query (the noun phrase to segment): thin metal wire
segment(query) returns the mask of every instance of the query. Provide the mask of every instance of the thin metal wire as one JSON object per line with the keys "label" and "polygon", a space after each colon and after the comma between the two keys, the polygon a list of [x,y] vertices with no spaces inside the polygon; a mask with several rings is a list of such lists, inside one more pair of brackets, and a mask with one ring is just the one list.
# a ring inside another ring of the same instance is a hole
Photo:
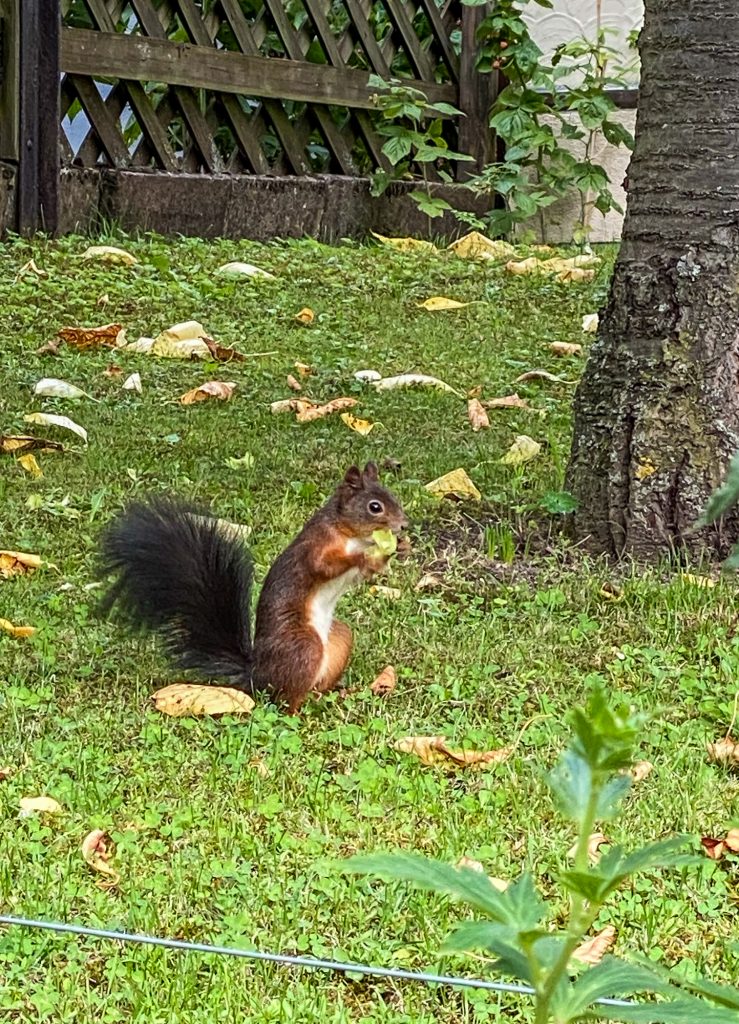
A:
{"label": "thin metal wire", "polygon": [[[4,915],[0,915],[0,924],[13,927],[30,928],[117,941],[148,945],[183,951],[231,956],[298,967],[337,971],[347,974],[351,973],[402,980],[525,995],[534,995],[534,990],[526,985],[473,978],[465,978],[374,966],[364,964],[265,952],[165,938],[143,934],[88,927],[79,925]],[[627,1007],[636,1005],[628,1001],[604,998],[594,1001],[600,1005],[616,1007]]]}

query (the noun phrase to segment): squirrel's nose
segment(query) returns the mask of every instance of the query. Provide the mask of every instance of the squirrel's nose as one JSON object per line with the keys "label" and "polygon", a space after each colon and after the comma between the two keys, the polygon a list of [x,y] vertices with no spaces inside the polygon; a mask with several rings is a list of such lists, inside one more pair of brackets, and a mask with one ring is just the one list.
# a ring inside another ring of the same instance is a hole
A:
{"label": "squirrel's nose", "polygon": [[403,516],[399,522],[398,528],[400,532],[401,531],[405,530],[410,526],[409,521],[407,517]]}

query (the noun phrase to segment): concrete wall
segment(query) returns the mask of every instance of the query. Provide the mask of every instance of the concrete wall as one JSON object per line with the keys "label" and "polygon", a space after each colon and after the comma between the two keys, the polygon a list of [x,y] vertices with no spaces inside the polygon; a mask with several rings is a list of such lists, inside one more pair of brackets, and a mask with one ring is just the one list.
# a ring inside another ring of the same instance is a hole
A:
{"label": "concrete wall", "polygon": [[[526,15],[533,37],[546,54],[550,54],[558,44],[583,36],[595,38],[599,25],[608,30],[608,44],[618,48],[627,64],[629,57],[627,34],[640,27],[643,17],[643,0],[553,0],[554,7],[550,10],[530,2]],[[573,231],[582,220],[581,197],[574,195],[547,208],[532,226],[542,240],[554,242],[571,240]],[[592,155],[593,160],[605,168],[611,180],[612,190],[617,202],[624,208],[626,199],[622,186],[631,154],[623,147],[614,147],[598,136]],[[591,241],[611,241],[620,238],[622,214],[612,212],[604,216],[591,208],[588,212]],[[617,118],[634,134],[636,112],[619,111]],[[631,86],[638,85],[638,74],[633,73],[627,83]],[[572,144],[573,152],[578,152],[578,144]]]}

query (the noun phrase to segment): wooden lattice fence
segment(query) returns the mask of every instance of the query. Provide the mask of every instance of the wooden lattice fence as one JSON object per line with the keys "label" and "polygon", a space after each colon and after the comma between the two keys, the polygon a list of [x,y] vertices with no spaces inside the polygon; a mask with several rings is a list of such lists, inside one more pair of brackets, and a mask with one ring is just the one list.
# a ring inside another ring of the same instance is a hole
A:
{"label": "wooden lattice fence", "polygon": [[[474,154],[477,165],[489,159],[491,142],[485,119],[497,82],[475,72],[475,31],[484,9],[447,0],[1,0],[5,76],[0,91],[0,116],[13,111],[13,124],[0,129],[0,159],[17,165],[16,202],[19,229],[55,228],[58,219],[60,168],[65,182],[74,168],[103,175],[110,188],[114,176],[136,173],[179,179],[228,175],[304,178],[323,174],[358,179],[386,163],[373,109],[371,75],[400,79],[423,91],[433,101],[445,101],[465,111],[462,119],[449,118],[445,128],[452,146]],[[465,172],[462,165],[448,168],[456,177]]]}

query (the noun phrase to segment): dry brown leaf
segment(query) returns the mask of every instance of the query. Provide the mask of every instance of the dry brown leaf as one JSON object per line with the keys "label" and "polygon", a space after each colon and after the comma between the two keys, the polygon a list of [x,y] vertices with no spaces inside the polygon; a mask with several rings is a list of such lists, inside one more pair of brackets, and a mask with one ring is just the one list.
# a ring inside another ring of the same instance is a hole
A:
{"label": "dry brown leaf", "polygon": [[708,836],[703,836],[700,841],[706,856],[715,861],[721,860],[725,854],[726,850],[726,845],[724,840]]}
{"label": "dry brown leaf", "polygon": [[483,385],[480,384],[468,390],[467,395],[466,394],[467,399],[478,399],[481,397],[483,389]]}
{"label": "dry brown leaf", "polygon": [[482,496],[479,491],[463,468],[458,468],[426,484],[425,489],[438,498],[454,498],[458,500],[469,498],[476,501],[480,501]]}
{"label": "dry brown leaf", "polygon": [[440,311],[461,309],[471,304],[467,302],[461,302],[442,296],[433,296],[420,303],[416,303],[417,308],[423,309],[427,311]]}
{"label": "dry brown leaf", "polygon": [[[456,864],[457,868],[470,870],[482,874],[486,873],[484,867],[479,861],[463,856]],[[505,891],[509,886],[510,882],[491,876],[486,876],[494,888],[500,892]]]}
{"label": "dry brown leaf", "polygon": [[41,559],[38,555],[7,550],[0,550],[0,577],[6,578],[16,575],[21,575],[32,572],[39,568],[43,564]]}
{"label": "dry brown leaf", "polygon": [[582,345],[573,343],[559,342],[551,342],[549,347],[553,354],[557,356],[582,356],[583,350]]}
{"label": "dry brown leaf", "polygon": [[363,436],[367,436],[375,427],[375,423],[352,415],[349,413],[341,413],[341,419],[349,428]]}
{"label": "dry brown leaf", "polygon": [[468,400],[468,406],[467,408],[469,421],[474,432],[489,428],[490,424],[489,419],[484,407],[477,397]]}
{"label": "dry brown leaf", "polygon": [[724,843],[727,849],[734,853],[739,853],[739,827],[729,830],[724,840]]}
{"label": "dry brown leaf", "polygon": [[444,764],[448,767],[454,766],[463,767],[473,766],[480,767],[485,765],[501,763],[508,759],[514,748],[510,745],[491,751],[455,750],[448,748],[445,736],[409,736],[399,740],[392,746],[400,752],[414,754],[426,765]]}
{"label": "dry brown leaf", "polygon": [[20,456],[17,461],[24,471],[28,473],[34,479],[40,479],[43,477],[43,473],[35,457],[31,452]]}
{"label": "dry brown leaf", "polygon": [[20,817],[31,817],[34,813],[56,814],[61,813],[63,808],[55,799],[45,796],[39,797],[25,797],[20,799]]}
{"label": "dry brown leaf", "polygon": [[242,362],[246,360],[246,356],[240,352],[230,347],[221,345],[206,337],[202,339],[205,343],[213,359],[220,362],[229,362],[233,361]]}
{"label": "dry brown leaf", "polygon": [[629,773],[634,783],[639,783],[645,780],[652,771],[654,766],[650,761],[644,760],[638,762],[633,765]]}
{"label": "dry brown leaf", "polygon": [[48,272],[38,267],[34,259],[30,259],[26,263],[22,265],[15,277],[13,283],[16,283],[24,273],[32,273],[41,278],[48,278]]}
{"label": "dry brown leaf", "polygon": [[106,875],[111,880],[108,884],[112,886],[117,885],[120,880],[120,876],[109,863],[114,851],[113,845],[104,830],[96,829],[86,835],[81,845],[81,852],[84,860],[94,871]]}
{"label": "dry brown leaf", "polygon": [[707,744],[707,752],[711,761],[728,765],[735,765],[739,764],[739,742],[728,736],[727,736],[715,742]]}
{"label": "dry brown leaf", "polygon": [[61,443],[27,435],[0,435],[0,454],[13,454],[18,456],[35,451],[41,452],[60,451],[64,450]]}
{"label": "dry brown leaf", "polygon": [[442,580],[437,576],[432,573],[427,573],[422,576],[415,586],[415,591],[421,591],[439,588],[443,586]]}
{"label": "dry brown leaf", "polygon": [[390,693],[395,689],[397,682],[397,675],[395,669],[392,665],[387,665],[380,673],[373,682],[370,687],[371,692],[376,696],[383,696]]}
{"label": "dry brown leaf", "polygon": [[606,953],[614,946],[616,939],[616,930],[614,926],[608,925],[601,930],[598,934],[584,942],[573,951],[572,958],[584,964],[593,965],[600,963]]}
{"label": "dry brown leaf", "polygon": [[564,379],[547,371],[539,369],[525,372],[515,379],[514,383],[522,383],[537,380],[544,380],[552,383],[569,384],[576,384],[577,382]]}
{"label": "dry brown leaf", "polygon": [[304,307],[294,317],[295,321],[305,326],[307,326],[313,323],[315,319],[315,313],[310,307]]}
{"label": "dry brown leaf", "polygon": [[270,410],[272,414],[279,414],[287,412],[291,412],[300,413],[314,406],[315,403],[312,400],[305,398],[299,399],[286,399],[273,402],[270,406]]}
{"label": "dry brown leaf", "polygon": [[298,373],[299,377],[305,377],[313,375],[315,369],[310,365],[297,361],[294,363],[294,367]]}
{"label": "dry brown leaf", "polygon": [[237,385],[236,382],[208,381],[184,394],[180,397],[179,402],[184,405],[190,405],[211,399],[211,398],[226,401],[230,400],[234,390]]}
{"label": "dry brown leaf", "polygon": [[123,329],[121,324],[113,323],[94,328],[68,327],[63,328],[58,331],[58,337],[67,344],[81,351],[88,350],[99,347],[115,348],[120,334]]}
{"label": "dry brown leaf", "polygon": [[103,309],[105,305],[109,304],[110,300],[108,293],[102,293],[98,298],[96,302],[96,306]]}
{"label": "dry brown leaf", "polygon": [[117,376],[122,375],[123,371],[121,367],[116,364],[112,363],[103,371],[103,375],[107,377],[113,377]]}
{"label": "dry brown leaf", "polygon": [[288,387],[292,390],[298,392],[302,391],[302,385],[292,374],[288,374],[286,380]]}
{"label": "dry brown leaf", "polygon": [[611,602],[618,602],[622,601],[624,597],[624,593],[621,587],[616,584],[606,580],[602,585],[599,591],[600,596]]}
{"label": "dry brown leaf", "polygon": [[36,354],[41,355],[50,354],[57,355],[62,344],[62,339],[56,338],[45,343],[36,350]]}
{"label": "dry brown leaf", "polygon": [[482,404],[486,409],[503,408],[531,408],[526,400],[520,398],[518,394],[514,394],[484,401]]}
{"label": "dry brown leaf", "polygon": [[20,626],[16,625],[4,618],[0,618],[0,631],[7,633],[12,636],[18,638],[27,638],[35,634],[36,630],[33,626]]}
{"label": "dry brown leaf", "polygon": [[[601,832],[590,834],[588,841],[588,858],[591,864],[596,864],[600,858],[600,847],[604,845],[610,845],[610,840],[606,835]],[[567,856],[571,859],[575,857],[577,850],[577,845],[573,845],[568,852]]]}
{"label": "dry brown leaf", "polygon": [[243,691],[229,687],[180,683],[175,683],[159,690],[152,695],[157,710],[170,716],[177,717],[188,715],[196,716],[229,714],[240,715],[251,713],[256,703]]}
{"label": "dry brown leaf", "polygon": [[344,397],[340,397],[322,405],[312,405],[309,407],[298,411],[296,417],[297,421],[301,423],[305,423],[324,418],[329,415],[342,412],[352,408],[358,404],[358,400],[353,398]]}
{"label": "dry brown leaf", "polygon": [[11,766],[0,766],[0,782],[4,781],[11,777],[14,773],[14,768]]}

